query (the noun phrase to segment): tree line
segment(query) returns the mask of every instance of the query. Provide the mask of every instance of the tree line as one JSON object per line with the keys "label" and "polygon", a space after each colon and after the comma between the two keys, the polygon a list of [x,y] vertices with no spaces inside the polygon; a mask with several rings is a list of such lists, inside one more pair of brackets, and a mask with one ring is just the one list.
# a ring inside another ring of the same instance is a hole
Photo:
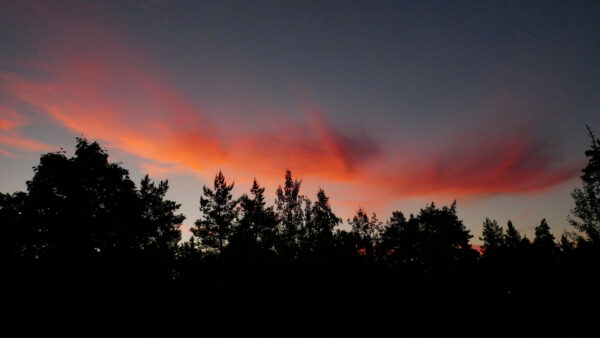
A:
{"label": "tree line", "polygon": [[[13,316],[10,320],[40,332],[80,329],[111,333],[118,330],[152,335],[202,333],[236,333],[270,335],[343,334],[374,334],[392,331],[410,336],[470,336],[485,332],[486,337],[511,334],[585,336],[597,332],[592,323],[599,313],[598,262],[600,250],[600,143],[590,130],[591,146],[585,153],[589,161],[581,176],[582,186],[572,193],[576,205],[569,220],[574,229],[555,239],[545,219],[536,227],[533,241],[519,233],[510,220],[504,230],[495,220],[486,218],[482,225],[481,254],[469,244],[473,236],[456,214],[457,204],[439,207],[432,202],[408,217],[396,210],[386,222],[360,208],[348,221],[349,231],[340,227],[342,220],[333,211],[325,190],[319,189],[314,200],[301,194],[301,183],[288,169],[272,206],[266,202],[265,189],[255,179],[249,192],[236,199],[232,194],[233,187],[219,171],[211,187],[203,186],[199,206],[201,215],[192,228],[192,238],[182,243],[180,228],[186,217],[179,212],[180,204],[166,198],[168,181],[153,182],[147,174],[137,186],[120,164],[109,162],[107,152],[97,143],[78,137],[73,158],[62,151],[42,155],[25,192],[0,194],[1,248]],[[32,318],[40,325],[27,325]]]}

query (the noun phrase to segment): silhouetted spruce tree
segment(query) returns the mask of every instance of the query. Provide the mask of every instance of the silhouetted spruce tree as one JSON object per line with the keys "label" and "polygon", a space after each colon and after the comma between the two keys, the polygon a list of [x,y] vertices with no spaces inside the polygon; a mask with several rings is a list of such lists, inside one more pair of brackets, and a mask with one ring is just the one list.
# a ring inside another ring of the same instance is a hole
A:
{"label": "silhouetted spruce tree", "polygon": [[501,254],[505,246],[505,239],[502,228],[498,224],[496,220],[490,220],[487,216],[483,224],[482,237],[479,239],[483,241],[483,252],[486,257],[492,256],[496,255]]}
{"label": "silhouetted spruce tree", "polygon": [[333,247],[334,228],[343,221],[335,215],[332,210],[329,202],[329,198],[325,193],[323,189],[319,189],[317,193],[317,199],[313,204],[307,203],[306,213],[307,234],[306,236],[309,250],[315,252],[321,251]]}
{"label": "silhouetted spruce tree", "polygon": [[247,194],[243,194],[239,201],[238,205],[240,218],[238,224],[235,228],[232,243],[239,247],[250,249],[259,248],[263,250],[269,250],[273,248],[275,237],[277,234],[277,219],[272,206],[265,208],[264,194],[265,188],[260,186],[255,179],[250,190],[252,197],[248,196]]}
{"label": "silhouetted spruce tree", "polygon": [[535,238],[533,242],[534,247],[538,248],[538,250],[543,250],[543,252],[549,254],[553,253],[556,249],[555,237],[550,233],[550,228],[545,219],[542,219],[541,223],[535,229]]}
{"label": "silhouetted spruce tree", "polygon": [[300,194],[301,180],[296,180],[292,179],[292,175],[290,170],[286,170],[284,187],[279,186],[276,192],[276,199],[275,203],[279,224],[278,235],[276,243],[276,249],[281,254],[294,256],[297,252],[303,230],[305,215],[302,207],[305,200]]}
{"label": "silhouetted spruce tree", "polygon": [[522,237],[511,221],[509,220],[507,223],[507,227],[505,236],[504,237],[506,245],[509,248],[518,248],[522,240]]}
{"label": "silhouetted spruce tree", "polygon": [[149,241],[146,248],[150,250],[157,250],[163,255],[171,255],[175,253],[181,238],[180,226],[185,219],[185,215],[176,213],[179,209],[181,205],[165,198],[168,188],[168,181],[160,181],[157,186],[147,175],[141,180],[138,194],[142,205],[142,220],[146,223],[145,228],[149,230],[148,237]]}
{"label": "silhouetted spruce tree", "polygon": [[592,143],[590,148],[584,153],[588,159],[588,165],[582,170],[583,174],[581,178],[583,184],[582,188],[577,188],[571,193],[575,201],[575,207],[571,212],[574,217],[569,219],[570,224],[586,236],[585,240],[590,242],[593,245],[600,245],[600,141],[596,139],[591,129],[587,127]]}
{"label": "silhouetted spruce tree", "polygon": [[220,170],[214,179],[213,190],[203,185],[203,195],[200,199],[200,210],[202,214],[200,219],[195,222],[195,226],[191,230],[193,234],[199,238],[202,246],[209,251],[215,251],[222,252],[229,242],[232,231],[233,223],[236,218],[236,210],[237,200],[233,200],[231,192],[234,186],[233,183],[228,185],[223,174]]}

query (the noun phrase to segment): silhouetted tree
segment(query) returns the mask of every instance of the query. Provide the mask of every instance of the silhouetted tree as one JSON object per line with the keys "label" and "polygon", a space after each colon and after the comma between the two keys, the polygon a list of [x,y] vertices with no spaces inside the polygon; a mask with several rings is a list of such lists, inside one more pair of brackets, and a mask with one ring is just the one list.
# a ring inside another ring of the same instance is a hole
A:
{"label": "silhouetted tree", "polygon": [[483,241],[483,248],[484,256],[490,256],[501,253],[505,246],[505,238],[502,229],[498,224],[496,220],[490,220],[487,216],[483,224],[482,237],[479,239]]}
{"label": "silhouetted tree", "polygon": [[505,236],[504,237],[506,245],[509,248],[517,248],[520,244],[522,240],[522,238],[520,234],[513,224],[510,220],[507,223],[507,227]]}
{"label": "silhouetted tree", "polygon": [[555,237],[550,233],[550,228],[545,219],[542,219],[541,223],[535,229],[535,238],[533,242],[534,246],[542,250],[547,253],[553,253],[556,248]]}
{"label": "silhouetted tree", "polygon": [[350,232],[346,230],[337,228],[333,235],[333,246],[336,250],[338,254],[349,256],[355,256],[357,251],[356,246],[356,241],[354,235]]}
{"label": "silhouetted tree", "polygon": [[221,252],[228,243],[232,232],[233,223],[236,217],[236,213],[235,208],[237,204],[237,200],[233,200],[231,192],[234,186],[233,183],[228,185],[223,174],[221,171],[214,178],[213,189],[203,186],[203,195],[200,199],[200,210],[202,214],[201,218],[195,222],[195,227],[191,228],[192,233],[200,239],[202,246],[206,249]]}
{"label": "silhouetted tree", "polygon": [[353,218],[347,220],[351,227],[351,234],[353,235],[355,243],[355,249],[360,255],[373,256],[375,252],[375,247],[378,245],[381,232],[383,229],[383,224],[378,219],[374,212],[370,218],[362,208],[359,208]]}
{"label": "silhouetted tree", "polygon": [[561,251],[566,252],[570,252],[575,249],[575,242],[571,237],[571,235],[567,232],[563,232],[559,241],[558,245]]}
{"label": "silhouetted tree", "polygon": [[185,218],[183,214],[176,214],[181,205],[173,201],[165,199],[166,194],[169,188],[168,181],[160,181],[157,186],[147,175],[140,181],[140,188],[138,193],[142,206],[142,219],[146,224],[144,227],[149,231],[148,235],[149,243],[147,243],[147,248],[161,251],[165,254],[171,254],[175,252],[181,239],[181,234],[180,227]]}
{"label": "silhouetted tree", "polygon": [[96,142],[90,143],[83,138],[77,138],[74,157],[68,158],[63,151],[42,155],[31,180],[27,182],[28,193],[18,193],[9,199],[3,195],[2,201],[10,208],[2,208],[3,212],[11,214],[9,224],[21,223],[16,234],[25,234],[16,242],[21,254],[41,260],[82,260],[99,256],[120,256],[140,253],[151,248],[162,248],[166,254],[174,251],[180,238],[179,227],[184,218],[182,214],[176,214],[179,205],[164,198],[168,188],[167,182],[161,182],[157,187],[147,176],[143,179],[139,191],[129,178],[128,171],[117,164],[108,162],[108,155]]}
{"label": "silhouetted tree", "polygon": [[575,201],[575,207],[571,212],[574,217],[569,219],[570,224],[587,236],[586,240],[591,242],[594,245],[600,245],[600,141],[596,139],[591,129],[587,127],[592,143],[590,148],[584,153],[588,159],[588,165],[582,170],[583,174],[581,178],[583,184],[582,188],[577,188],[571,193]]}
{"label": "silhouetted tree", "polygon": [[407,237],[405,233],[407,226],[407,221],[403,213],[399,211],[393,211],[392,215],[386,223],[381,235],[381,248],[386,251],[386,253],[390,254],[398,249],[402,247],[401,242]]}
{"label": "silhouetted tree", "polygon": [[284,254],[295,255],[302,235],[305,215],[302,206],[305,200],[300,194],[301,180],[296,180],[292,179],[292,175],[290,170],[286,170],[284,187],[279,186],[276,192],[276,200],[275,202],[279,223],[278,239],[276,244],[278,252]]}
{"label": "silhouetted tree", "polygon": [[307,202],[306,214],[305,212],[307,232],[306,237],[307,246],[310,251],[318,251],[322,249],[330,248],[333,244],[334,228],[341,223],[341,219],[334,214],[329,203],[329,198],[325,193],[323,189],[319,189],[317,193],[317,200],[312,204]]}
{"label": "silhouetted tree", "polygon": [[110,254],[117,255],[142,249],[146,244],[151,232],[140,219],[141,205],[134,183],[128,178],[128,171],[116,164],[108,162],[108,155],[96,142],[88,143],[84,138],[78,138],[74,157],[68,159],[63,152],[45,154],[41,157],[39,165],[34,168],[34,178],[27,182],[28,192],[27,205],[28,221],[37,231],[37,236],[34,240],[33,246],[38,257],[68,257],[80,259],[85,257]]}
{"label": "silhouetted tree", "polygon": [[456,215],[456,201],[449,207],[445,206],[440,209],[435,206],[433,202],[425,208],[420,210],[420,212],[414,219],[409,221],[417,222],[418,228],[422,233],[423,241],[424,242],[422,255],[427,265],[437,265],[459,261],[476,257],[476,253],[471,247],[469,241],[472,236],[463,223]]}
{"label": "silhouetted tree", "polygon": [[247,247],[258,247],[265,250],[272,249],[277,233],[277,219],[273,207],[269,207],[265,208],[264,194],[265,188],[260,186],[255,179],[250,190],[252,197],[248,196],[247,194],[243,194],[239,201],[239,209],[240,219],[234,231],[234,237],[231,242],[236,241],[240,246]]}
{"label": "silhouetted tree", "polygon": [[403,213],[399,211],[394,211],[387,223],[382,233],[381,250],[387,255],[388,261],[394,264],[406,264],[419,262],[420,253],[422,249],[423,241],[423,236],[418,227],[418,223],[411,214],[411,218],[408,222]]}
{"label": "silhouetted tree", "polygon": [[183,273],[184,277],[190,277],[184,275],[193,275],[198,272],[201,265],[204,254],[201,249],[199,241],[195,236],[191,236],[188,240],[181,243],[176,251],[176,270],[175,272],[176,276]]}
{"label": "silhouetted tree", "polygon": [[[333,213],[328,196],[320,188],[314,203],[300,195],[300,183],[286,170],[285,185],[278,188],[275,208],[265,205],[264,189],[254,180],[251,190],[236,201],[231,195],[233,184],[228,185],[221,171],[215,177],[213,188],[204,187],[200,202],[201,218],[196,221],[192,238],[181,244],[180,226],[185,217],[178,212],[180,205],[166,198],[168,181],[153,182],[146,174],[137,188],[120,164],[109,163],[107,153],[97,144],[78,138],[74,157],[67,157],[63,151],[43,155],[25,192],[0,195],[0,246],[4,281],[10,281],[7,308],[16,313],[26,313],[25,322],[34,322],[46,330],[47,324],[69,317],[82,326],[112,328],[124,323],[134,323],[132,331],[173,334],[174,327],[192,331],[200,327],[208,334],[236,333],[273,335],[290,330],[299,335],[323,332],[338,335],[374,335],[395,329],[407,336],[464,336],[466,332],[493,332],[504,337],[523,328],[528,335],[589,336],[598,313],[598,261],[593,249],[594,227],[579,218],[579,228],[587,238],[576,243],[568,232],[560,238],[560,252],[545,218],[536,229],[533,243],[519,233],[509,220],[505,233],[495,220],[485,219],[481,238],[486,256],[499,252],[498,260],[480,259],[469,243],[471,235],[457,215],[455,203],[439,208],[432,203],[407,219],[401,211],[394,211],[385,226],[360,208],[348,222],[352,230],[335,229],[342,221]],[[480,311],[471,304],[484,300],[487,311]],[[199,322],[192,327],[178,325],[183,320]],[[587,180],[598,176],[589,170],[583,172]],[[71,312],[57,311],[57,304],[70,308]],[[588,210],[591,203],[588,199],[580,210]],[[374,322],[373,326],[354,325],[361,322]],[[582,296],[571,297],[575,287]],[[251,257],[253,265],[241,258]],[[566,323],[580,322],[577,326],[561,324]],[[587,199],[592,195],[580,193]]]}
{"label": "silhouetted tree", "polygon": [[529,240],[529,239],[526,235],[524,236],[523,237],[521,241],[521,245],[522,247],[526,247],[526,248],[531,246],[532,244],[531,240]]}
{"label": "silhouetted tree", "polygon": [[314,248],[314,244],[312,242],[313,237],[316,232],[316,226],[313,219],[312,208],[313,210],[313,204],[311,200],[305,197],[303,203],[304,204],[303,211],[303,223],[300,228],[300,232],[298,237],[299,241],[299,247],[302,251],[309,252]]}
{"label": "silhouetted tree", "polygon": [[25,192],[18,192],[13,194],[8,194],[0,193],[0,219],[1,223],[0,232],[0,253],[4,259],[13,260],[23,258],[26,254],[28,250],[27,243],[35,234],[29,230],[27,225],[23,220],[27,195]]}

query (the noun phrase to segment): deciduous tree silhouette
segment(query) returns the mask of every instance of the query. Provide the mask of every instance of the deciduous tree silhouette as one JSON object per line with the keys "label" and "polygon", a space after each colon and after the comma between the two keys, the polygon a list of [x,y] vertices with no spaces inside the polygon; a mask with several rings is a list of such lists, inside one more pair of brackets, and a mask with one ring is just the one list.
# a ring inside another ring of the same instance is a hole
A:
{"label": "deciduous tree silhouette", "polygon": [[30,229],[24,218],[25,205],[27,197],[27,194],[23,192],[17,192],[12,194],[8,194],[0,193],[0,218],[1,222],[0,231],[0,254],[4,261],[9,261],[20,260],[26,257],[32,258],[30,252],[31,248],[27,244],[36,233]]}
{"label": "deciduous tree silhouette", "polygon": [[[165,181],[155,186],[147,176],[138,190],[121,164],[109,162],[107,153],[95,142],[90,143],[83,138],[77,138],[74,157],[67,157],[64,151],[42,155],[31,180],[27,182],[27,193],[17,193],[9,198],[2,194],[0,209],[3,230],[9,230],[12,245],[7,245],[15,259],[10,274],[18,304],[31,307],[24,310],[31,314],[40,313],[35,318],[43,328],[66,317],[72,318],[72,329],[93,325],[104,328],[125,328],[124,312],[128,311],[131,322],[140,321],[146,312],[138,310],[139,297],[147,296],[171,279],[173,251],[180,237],[179,226],[184,217],[176,213],[180,205],[164,198],[168,187]],[[6,219],[10,221],[6,228]],[[147,284],[138,282],[147,280]]]}
{"label": "deciduous tree silhouette", "polygon": [[63,151],[43,155],[34,170],[34,177],[27,183],[28,193],[17,193],[11,196],[2,194],[2,212],[11,225],[20,223],[18,233],[29,231],[26,238],[20,238],[20,252],[32,252],[37,259],[68,258],[82,259],[90,256],[117,255],[160,248],[169,253],[176,248],[180,239],[179,227],[184,219],[183,215],[176,213],[180,205],[164,198],[169,186],[166,180],[155,185],[147,175],[141,182],[139,191],[130,179],[127,171],[118,164],[108,162],[108,155],[96,142],[90,143],[83,138],[78,138],[74,157],[68,158]]}
{"label": "deciduous tree silhouette", "polygon": [[96,142],[88,143],[84,138],[78,138],[74,157],[68,159],[63,152],[51,153],[42,156],[39,165],[34,168],[34,178],[27,182],[28,192],[26,207],[29,220],[39,235],[34,241],[33,246],[37,256],[55,259],[72,258],[82,259],[86,257],[102,255],[119,255],[143,249],[151,240],[153,231],[140,219],[142,206],[133,182],[129,179],[128,172],[117,164],[108,162],[108,155]]}
{"label": "deciduous tree silhouette", "polygon": [[379,221],[375,213],[372,214],[370,218],[362,208],[359,208],[353,218],[347,220],[351,227],[351,233],[353,236],[355,243],[355,249],[360,255],[364,255],[371,258],[375,253],[375,249],[379,243],[381,232],[383,229],[383,223]]}
{"label": "deciduous tree silhouette", "polygon": [[387,222],[382,234],[381,250],[387,255],[387,260],[394,264],[422,264],[422,259],[423,241],[424,237],[419,228],[416,219],[411,215],[410,221],[407,221],[403,213],[399,211],[394,211]]}
{"label": "deciduous tree silhouette", "polygon": [[418,228],[423,234],[423,258],[428,266],[439,266],[455,262],[474,259],[476,253],[472,248],[468,241],[473,237],[456,214],[456,201],[449,207],[445,206],[440,209],[435,206],[433,202],[425,208],[414,218],[413,222],[417,222]]}

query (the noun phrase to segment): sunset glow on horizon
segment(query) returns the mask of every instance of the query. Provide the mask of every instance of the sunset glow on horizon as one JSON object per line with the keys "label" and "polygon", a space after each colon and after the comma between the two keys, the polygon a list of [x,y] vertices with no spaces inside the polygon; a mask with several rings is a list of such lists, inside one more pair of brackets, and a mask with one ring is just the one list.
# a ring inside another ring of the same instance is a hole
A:
{"label": "sunset glow on horizon", "polygon": [[[238,196],[246,192],[255,177],[271,197],[287,169],[304,182],[303,193],[312,199],[320,186],[329,194],[335,211],[346,220],[361,205],[386,220],[392,209],[411,213],[433,200],[448,203],[457,198],[459,213],[476,238],[485,214],[503,223],[510,218],[526,234],[545,217],[558,235],[566,228],[572,187],[577,186],[587,144],[585,125],[600,129],[598,67],[600,35],[593,18],[574,10],[546,26],[561,25],[549,38],[539,37],[536,26],[514,26],[510,13],[485,28],[458,24],[460,32],[444,32],[446,11],[432,11],[430,20],[439,22],[441,29],[407,30],[412,12],[430,8],[381,8],[349,3],[315,14],[309,4],[293,10],[279,3],[277,12],[257,5],[238,13],[218,4],[190,6],[174,2],[136,1],[120,7],[119,2],[60,3],[25,1],[20,4],[2,0],[0,46],[9,52],[0,54],[0,162],[3,172],[0,190],[23,189],[40,154],[72,146],[78,134],[99,143],[136,178],[148,172],[154,179],[170,179],[170,198],[182,203],[187,225],[195,221],[202,184],[211,184],[215,173],[221,169],[236,185]],[[571,37],[589,31],[588,22],[596,34],[587,32],[590,42],[570,45]],[[519,52],[522,48],[541,51],[530,58]],[[482,48],[477,41],[490,38],[493,47]],[[348,39],[337,38],[338,29],[348,34]]]}

